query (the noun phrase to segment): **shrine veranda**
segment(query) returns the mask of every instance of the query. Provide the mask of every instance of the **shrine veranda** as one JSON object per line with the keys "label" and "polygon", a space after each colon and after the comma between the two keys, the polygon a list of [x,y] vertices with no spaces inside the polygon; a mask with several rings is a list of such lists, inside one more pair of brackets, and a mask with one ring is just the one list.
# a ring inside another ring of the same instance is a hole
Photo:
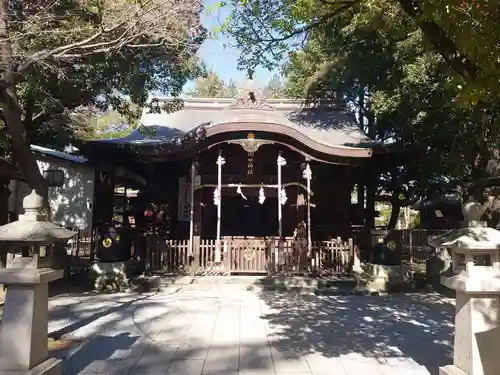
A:
{"label": "shrine veranda", "polygon": [[[194,264],[200,269],[213,268],[247,272],[266,272],[287,269],[296,271],[317,268],[342,271],[352,254],[352,227],[373,219],[374,211],[365,208],[364,192],[369,190],[371,180],[385,160],[385,151],[364,135],[352,116],[332,103],[310,106],[291,100],[262,100],[245,91],[238,99],[186,99],[184,109],[170,114],[145,112],[141,120],[147,131],[135,131],[126,138],[86,142],[80,150],[96,168],[93,220],[95,257],[101,261],[125,261],[131,258],[145,260],[150,268],[164,268],[174,272]],[[355,185],[362,204],[351,204],[351,196]]]}

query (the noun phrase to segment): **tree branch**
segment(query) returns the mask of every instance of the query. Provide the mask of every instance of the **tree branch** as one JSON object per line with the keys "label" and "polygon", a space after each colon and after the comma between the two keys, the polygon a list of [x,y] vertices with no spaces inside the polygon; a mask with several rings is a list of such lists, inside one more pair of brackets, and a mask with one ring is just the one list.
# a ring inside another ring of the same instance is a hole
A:
{"label": "tree branch", "polygon": [[268,43],[277,43],[289,40],[300,34],[310,31],[320,26],[334,17],[345,10],[346,10],[359,3],[362,0],[344,0],[346,1],[325,2],[328,4],[333,5],[337,5],[342,4],[333,11],[326,14],[320,17],[315,21],[308,24],[304,26],[300,27],[281,37],[273,37],[269,39],[260,39],[259,42]]}
{"label": "tree branch", "polygon": [[[394,202],[395,199],[394,199],[393,195],[389,194],[380,194],[375,196],[375,201],[384,202]],[[413,205],[415,203],[419,201],[420,197],[415,197],[411,199],[406,199],[402,200],[398,198],[399,205],[402,207]]]}
{"label": "tree branch", "polygon": [[[126,2],[120,5],[116,4],[112,1],[106,2],[109,9],[103,9],[100,24],[89,24],[95,30],[91,35],[81,36],[77,34],[74,42],[33,52],[28,51],[18,59],[21,63],[16,70],[16,82],[20,81],[25,73],[29,71],[35,63],[44,61],[55,60],[75,59],[117,51],[125,47],[137,49],[165,46],[176,51],[182,51],[194,40],[185,32],[191,32],[201,27],[194,11],[200,0],[185,0],[181,2],[174,0],[147,0],[132,6]],[[18,33],[14,39],[21,39],[26,36],[22,33]],[[48,13],[48,21],[55,17],[52,13]],[[80,33],[85,35],[83,28]],[[190,19],[195,19],[194,24]],[[40,21],[34,20],[35,24]]]}
{"label": "tree branch", "polygon": [[422,31],[425,37],[430,43],[442,56],[451,68],[464,78],[476,79],[479,72],[479,67],[466,57],[461,52],[455,43],[448,37],[443,29],[436,23],[424,17],[423,10],[416,0],[397,0],[405,12],[412,18]]}
{"label": "tree branch", "polygon": [[63,114],[64,114],[64,109],[59,112],[43,111],[39,113],[32,117],[31,121],[31,125],[33,129],[37,129],[43,124],[55,119]]}
{"label": "tree branch", "polygon": [[32,128],[32,121],[35,109],[35,101],[34,94],[33,96],[30,92],[27,96],[27,101],[26,101],[24,113],[25,113],[24,119],[25,127],[29,132]]}

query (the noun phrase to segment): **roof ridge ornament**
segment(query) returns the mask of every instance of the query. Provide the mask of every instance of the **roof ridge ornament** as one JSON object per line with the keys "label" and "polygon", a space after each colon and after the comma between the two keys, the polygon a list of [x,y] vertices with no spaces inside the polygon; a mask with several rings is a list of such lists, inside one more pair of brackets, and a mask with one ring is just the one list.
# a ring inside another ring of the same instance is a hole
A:
{"label": "roof ridge ornament", "polygon": [[242,86],[233,106],[233,108],[258,109],[269,109],[274,110],[274,108],[265,103],[265,99],[260,88],[258,88],[257,83],[253,79],[251,74],[246,81]]}

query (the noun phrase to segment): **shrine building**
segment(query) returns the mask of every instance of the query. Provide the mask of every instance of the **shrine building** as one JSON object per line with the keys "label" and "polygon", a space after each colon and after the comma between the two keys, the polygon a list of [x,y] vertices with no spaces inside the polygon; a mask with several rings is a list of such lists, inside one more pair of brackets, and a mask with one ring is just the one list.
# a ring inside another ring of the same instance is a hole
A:
{"label": "shrine building", "polygon": [[[352,114],[333,102],[308,105],[291,99],[264,99],[247,88],[235,99],[184,99],[184,109],[171,113],[160,111],[166,98],[154,99],[159,111],[145,110],[140,123],[145,126],[120,139],[89,141],[80,146],[80,150],[96,168],[93,221],[97,239],[95,253],[100,261],[121,261],[140,256],[152,263],[194,261],[201,268],[216,264],[239,270],[264,271],[269,267],[266,260],[272,255],[277,262],[279,249],[284,255],[283,244],[288,241],[296,260],[302,253],[311,255],[317,242],[334,240],[344,242],[352,238],[354,224],[362,225],[373,212],[350,203],[354,187],[366,186],[385,150],[370,139],[361,131]],[[149,254],[144,237],[156,235],[157,246],[167,247],[163,256]],[[171,254],[173,247],[177,253]]]}

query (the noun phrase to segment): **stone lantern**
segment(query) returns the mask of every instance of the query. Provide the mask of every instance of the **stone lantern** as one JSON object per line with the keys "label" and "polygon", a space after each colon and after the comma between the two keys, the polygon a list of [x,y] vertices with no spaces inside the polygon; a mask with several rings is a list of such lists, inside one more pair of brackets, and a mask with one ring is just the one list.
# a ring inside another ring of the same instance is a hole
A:
{"label": "stone lantern", "polygon": [[[48,283],[63,277],[63,270],[56,270],[46,267],[39,262],[39,254],[35,253],[28,257],[16,257],[12,254],[8,254],[6,268],[0,269],[0,281],[7,289],[0,329],[0,375],[29,374],[43,374],[58,375],[62,373],[61,361],[48,357]],[[16,245],[29,246],[36,250],[41,246],[66,241],[76,233],[60,227],[46,220],[45,216],[40,214],[43,204],[43,199],[34,191],[23,200],[24,215],[20,215],[19,220],[0,227],[0,242],[9,245]]]}
{"label": "stone lantern", "polygon": [[474,201],[470,201],[464,205],[463,212],[465,222],[462,228],[452,230],[441,235],[429,239],[429,244],[436,248],[446,248],[452,251],[452,276],[441,276],[441,283],[450,288],[456,290],[454,357],[453,364],[440,368],[440,375],[500,375],[500,357],[498,353],[498,344],[500,343],[499,316],[500,284],[500,231],[487,227],[485,223],[480,221],[484,210],[484,206]]}

